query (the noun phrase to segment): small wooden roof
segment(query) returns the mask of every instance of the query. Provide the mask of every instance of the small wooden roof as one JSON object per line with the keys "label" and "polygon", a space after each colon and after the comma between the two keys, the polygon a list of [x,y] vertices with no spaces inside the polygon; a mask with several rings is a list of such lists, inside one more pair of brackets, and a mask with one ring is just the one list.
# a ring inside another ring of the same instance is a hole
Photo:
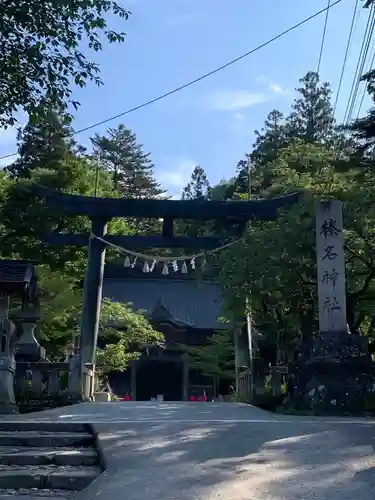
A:
{"label": "small wooden roof", "polygon": [[37,279],[34,265],[28,261],[4,259],[0,261],[0,294],[11,295],[15,295],[25,299],[32,301],[36,298],[37,286]]}

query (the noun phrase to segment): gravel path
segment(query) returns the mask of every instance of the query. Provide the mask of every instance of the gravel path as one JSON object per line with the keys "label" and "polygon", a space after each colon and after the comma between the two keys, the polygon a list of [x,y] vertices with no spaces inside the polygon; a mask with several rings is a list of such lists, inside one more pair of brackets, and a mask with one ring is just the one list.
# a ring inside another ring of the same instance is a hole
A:
{"label": "gravel path", "polygon": [[246,405],[212,403],[174,403],[164,404],[127,402],[83,404],[22,418],[58,421],[92,422],[98,433],[108,465],[107,471],[82,492],[77,494],[78,499],[113,500],[281,500],[366,500],[374,498],[375,484],[375,424],[371,420],[276,416]]}

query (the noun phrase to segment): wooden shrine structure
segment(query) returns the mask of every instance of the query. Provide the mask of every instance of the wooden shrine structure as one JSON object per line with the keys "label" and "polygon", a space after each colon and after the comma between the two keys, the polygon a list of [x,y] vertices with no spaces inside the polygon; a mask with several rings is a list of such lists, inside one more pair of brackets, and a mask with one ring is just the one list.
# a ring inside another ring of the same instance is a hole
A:
{"label": "wooden shrine structure", "polygon": [[[56,233],[45,236],[45,241],[52,244],[88,246],[88,264],[84,284],[84,300],[80,336],[80,352],[82,372],[84,366],[95,365],[95,355],[98,337],[104,270],[106,244],[104,240],[127,249],[156,248],[180,248],[200,250],[211,250],[229,242],[220,237],[190,237],[174,235],[174,220],[185,219],[200,221],[220,221],[230,227],[244,228],[247,221],[253,219],[274,220],[280,208],[291,206],[299,200],[300,192],[271,199],[247,201],[163,200],[101,198],[72,195],[35,185],[34,188],[37,195],[41,197],[58,212],[69,215],[86,215],[92,222],[91,234],[74,234]],[[128,218],[151,218],[163,220],[162,234],[158,236],[121,236],[107,234],[107,225],[110,220],[117,217]],[[83,387],[82,394],[87,394],[87,390]],[[83,381],[88,379],[82,375]]]}
{"label": "wooden shrine structure", "polygon": [[[144,346],[140,359],[130,362],[129,369],[124,372],[112,372],[109,377],[110,387],[116,395],[121,396],[127,393],[135,400],[149,400],[162,393],[165,401],[189,400],[192,396],[198,398],[205,394],[209,400],[221,394],[227,394],[234,380],[219,380],[206,376],[191,363],[186,348],[204,345],[215,333],[229,329],[231,325],[221,321],[222,292],[220,283],[215,279],[215,269],[209,268],[204,272],[192,270],[188,273],[172,272],[167,275],[162,274],[162,264],[156,267],[153,273],[144,273],[142,262],[138,261],[134,267],[125,267],[121,264],[112,263],[105,266],[103,288],[103,296],[119,303],[129,303],[134,311],[141,310],[156,329],[164,334],[165,341],[163,346]],[[236,353],[237,366],[248,366],[248,362],[244,358],[250,354],[247,343],[243,341],[242,358]],[[259,333],[254,327],[252,337],[255,352],[260,337]],[[244,328],[238,330],[237,337],[246,341],[247,335]],[[103,339],[99,339],[99,347],[104,347]]]}

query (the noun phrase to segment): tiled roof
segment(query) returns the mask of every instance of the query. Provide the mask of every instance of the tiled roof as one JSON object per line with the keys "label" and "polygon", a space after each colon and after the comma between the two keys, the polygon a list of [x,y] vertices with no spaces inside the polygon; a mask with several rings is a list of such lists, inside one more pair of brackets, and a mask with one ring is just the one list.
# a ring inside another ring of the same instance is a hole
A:
{"label": "tiled roof", "polygon": [[36,290],[36,277],[33,264],[27,261],[19,260],[5,260],[0,260],[0,293],[2,292],[8,294],[15,294],[24,296],[26,292],[30,299],[35,296]]}
{"label": "tiled roof", "polygon": [[103,296],[119,302],[133,303],[133,310],[142,310],[147,311],[147,315],[154,318],[161,315],[168,316],[176,322],[198,329],[226,329],[228,325],[219,321],[221,314],[221,295],[220,286],[213,282],[199,282],[194,280],[142,278],[136,279],[127,279],[105,278],[103,285]]}
{"label": "tiled roof", "polygon": [[28,273],[30,266],[29,262],[25,261],[11,260],[0,260],[0,282],[29,282],[33,274]]}

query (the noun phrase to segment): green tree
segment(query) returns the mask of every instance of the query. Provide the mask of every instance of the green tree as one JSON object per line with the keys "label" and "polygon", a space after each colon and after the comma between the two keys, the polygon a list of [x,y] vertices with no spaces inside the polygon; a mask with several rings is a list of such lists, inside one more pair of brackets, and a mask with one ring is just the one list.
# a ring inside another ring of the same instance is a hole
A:
{"label": "green tree", "polygon": [[298,139],[307,142],[315,142],[328,143],[333,140],[335,132],[335,123],[333,115],[333,110],[330,99],[331,93],[330,86],[327,82],[319,83],[319,74],[309,71],[300,81],[302,86],[296,90],[300,95],[292,105],[292,111],[286,120],[286,129],[288,136],[292,139]]}
{"label": "green tree", "polygon": [[[56,210],[52,210],[34,195],[32,189],[32,183],[35,179],[41,184],[52,187],[69,186],[71,190],[83,194],[91,190],[95,177],[95,171],[85,159],[79,158],[61,166],[63,170],[32,170],[31,179],[23,179],[17,182],[4,172],[0,192],[0,233],[2,237],[1,256],[7,258],[20,258],[40,263],[37,270],[39,280],[41,320],[38,325],[37,335],[48,354],[56,358],[63,356],[65,350],[73,341],[79,330],[79,319],[82,308],[83,295],[81,285],[86,265],[86,249],[72,247],[66,248],[43,245],[42,234],[65,228],[70,232],[89,232],[89,221],[82,217],[64,217]],[[111,369],[118,370],[126,369],[128,360],[138,358],[142,345],[162,342],[163,336],[155,330],[142,314],[132,311],[130,305],[115,303],[109,300],[103,300],[99,338],[105,343],[105,349],[98,349],[98,362],[102,374]],[[101,171],[100,187],[104,194],[114,193],[111,179],[107,172]],[[128,230],[123,220],[111,222],[113,233],[122,234]]]}
{"label": "green tree", "polygon": [[[272,175],[270,171],[269,167],[276,159],[288,142],[285,131],[285,126],[283,123],[283,114],[277,110],[273,110],[266,118],[264,125],[260,131],[256,130],[255,133],[256,139],[251,153],[246,155],[246,159],[239,161],[237,168],[237,174],[235,184],[235,192],[237,196],[242,195],[248,195],[249,187],[251,182],[251,191],[253,197],[259,197],[270,185]],[[249,168],[251,168],[251,181],[249,179]]]}
{"label": "green tree", "polygon": [[143,146],[137,143],[136,135],[129,129],[123,125],[119,125],[116,129],[108,129],[108,136],[102,136],[96,135],[91,139],[94,146],[94,155],[100,158],[100,162],[108,171],[112,172],[114,185],[121,195],[126,198],[146,198],[148,199],[159,198],[165,193],[155,178],[153,170],[154,166],[150,159],[150,154],[143,152]]}
{"label": "green tree", "polygon": [[235,378],[235,371],[233,333],[231,330],[216,331],[208,340],[205,344],[200,346],[187,348],[189,354],[195,368],[201,370],[202,373],[207,376],[224,381],[233,381]]}
{"label": "green tree", "polygon": [[[125,33],[113,31],[107,24],[109,13],[126,20],[129,14],[127,10],[112,0],[86,0],[78,1],[56,0],[52,2],[42,2],[35,0],[8,0],[0,3],[0,44],[2,61],[0,79],[0,125],[13,125],[15,121],[14,114],[20,108],[24,109],[29,115],[31,122],[37,121],[46,106],[61,106],[66,109],[71,97],[71,83],[83,88],[87,81],[94,81],[97,85],[101,84],[98,66],[84,55],[82,51],[83,46],[94,52],[102,51],[104,39],[110,42],[124,42]],[[74,106],[79,104],[73,100]]]}
{"label": "green tree", "polygon": [[[40,341],[50,355],[61,357],[68,346],[72,344],[79,333],[79,320],[82,309],[83,296],[82,289],[76,285],[78,281],[68,274],[57,271],[53,272],[48,266],[38,266],[37,270],[40,294],[40,308],[41,316],[38,326],[37,334]],[[113,370],[118,371],[126,370],[129,359],[137,359],[140,355],[140,349],[145,345],[163,344],[163,335],[153,328],[141,312],[134,312],[128,304],[121,304],[105,299],[102,306],[99,336],[99,342],[104,343],[106,347],[97,349],[97,362],[101,375]]]}
{"label": "green tree", "polygon": [[[347,127],[347,129],[352,135],[357,142],[358,147],[357,150],[357,155],[360,151],[363,164],[372,167],[372,161],[375,151],[374,147],[375,145],[375,106],[373,105],[366,115],[356,120]],[[375,99],[375,70],[372,70],[364,75],[363,75],[362,79],[365,83],[368,91],[374,103]]]}
{"label": "green tree", "polygon": [[314,199],[341,199],[344,203],[344,225],[346,230],[347,290],[347,317],[351,331],[367,330],[374,315],[373,301],[375,284],[374,260],[371,248],[375,245],[374,220],[375,214],[372,184],[374,177],[369,172],[360,181],[334,169],[335,152],[325,146],[317,144],[291,144],[273,165],[274,178],[268,196],[273,196],[304,189],[311,193],[303,202],[281,213],[276,221],[264,222],[255,220],[247,229],[244,240],[221,256],[221,277],[225,292],[227,310],[237,318],[242,312],[245,298],[249,291],[249,277],[251,287],[252,309],[256,324],[261,331],[277,332],[278,347],[286,359],[301,338],[307,339],[317,331],[317,298],[314,207]]}
{"label": "green tree", "polygon": [[192,172],[191,179],[187,185],[182,192],[182,200],[206,199],[210,199],[210,185],[206,174],[204,170],[201,166],[197,165]]}
{"label": "green tree", "polygon": [[210,192],[212,200],[219,201],[224,201],[233,198],[235,187],[236,177],[233,177],[227,181],[225,180],[220,181],[217,185],[211,187]]}
{"label": "green tree", "polygon": [[41,168],[57,168],[58,164],[74,156],[77,152],[77,145],[72,138],[73,131],[71,127],[71,118],[61,111],[44,109],[43,118],[36,122],[29,121],[23,130],[18,132],[18,150],[19,158],[6,168],[12,175],[18,177],[29,177],[31,170]]}

